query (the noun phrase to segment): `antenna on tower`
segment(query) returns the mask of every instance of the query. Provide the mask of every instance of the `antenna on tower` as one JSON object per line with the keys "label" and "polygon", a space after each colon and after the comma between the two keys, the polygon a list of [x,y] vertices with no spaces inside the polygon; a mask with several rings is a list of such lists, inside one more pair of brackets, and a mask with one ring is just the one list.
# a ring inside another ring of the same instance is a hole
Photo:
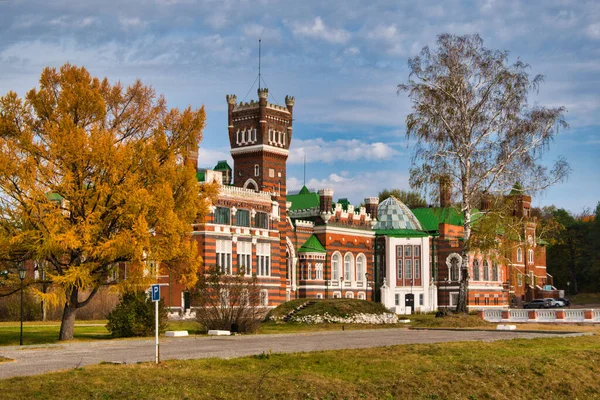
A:
{"label": "antenna on tower", "polygon": [[303,186],[306,186],[306,152],[304,155],[304,176],[303,180],[304,180]]}
{"label": "antenna on tower", "polygon": [[258,89],[260,92],[261,86],[261,38],[259,38],[259,47],[258,72]]}

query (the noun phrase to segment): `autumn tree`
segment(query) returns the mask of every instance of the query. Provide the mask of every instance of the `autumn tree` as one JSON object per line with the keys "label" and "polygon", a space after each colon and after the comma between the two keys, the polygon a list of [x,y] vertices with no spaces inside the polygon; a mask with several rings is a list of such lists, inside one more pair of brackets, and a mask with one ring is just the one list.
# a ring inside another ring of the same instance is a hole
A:
{"label": "autumn tree", "polygon": [[424,47],[419,56],[409,59],[410,74],[408,82],[398,85],[398,93],[406,92],[412,103],[412,112],[406,117],[407,137],[416,141],[410,180],[411,187],[428,190],[435,195],[442,181],[457,196],[461,211],[464,215],[464,239],[461,251],[462,255],[461,276],[457,311],[467,311],[468,254],[471,249],[472,216],[482,194],[505,194],[515,182],[519,181],[525,191],[531,193],[543,189],[564,178],[570,171],[565,159],[558,159],[551,168],[541,163],[542,156],[561,127],[566,128],[564,107],[545,107],[527,104],[530,92],[538,89],[543,80],[541,75],[529,76],[529,65],[519,60],[510,65],[508,52],[487,49],[478,35],[459,36],[443,34],[438,37],[436,49]]}
{"label": "autumn tree", "polygon": [[393,196],[410,208],[418,208],[427,207],[427,202],[419,193],[415,191],[411,191],[396,189],[385,189],[380,191],[378,195],[380,203],[389,197]]}
{"label": "autumn tree", "polygon": [[[23,100],[11,91],[0,100],[0,259],[12,276],[16,265],[27,260],[35,260],[47,264],[46,278],[65,303],[59,340],[71,340],[77,310],[89,303],[101,286],[111,283],[115,269],[126,263],[127,279],[119,283],[122,289],[144,289],[156,279],[157,271],[150,266],[160,266],[173,272],[189,287],[196,283],[200,259],[191,237],[191,222],[208,211],[208,198],[214,194],[209,187],[199,188],[195,176],[194,160],[205,122],[205,109],[168,109],[164,98],[138,81],[127,87],[92,77],[85,68],[66,64],[59,69],[47,68],[43,70],[38,87],[29,91]],[[51,296],[38,291],[39,297]]]}

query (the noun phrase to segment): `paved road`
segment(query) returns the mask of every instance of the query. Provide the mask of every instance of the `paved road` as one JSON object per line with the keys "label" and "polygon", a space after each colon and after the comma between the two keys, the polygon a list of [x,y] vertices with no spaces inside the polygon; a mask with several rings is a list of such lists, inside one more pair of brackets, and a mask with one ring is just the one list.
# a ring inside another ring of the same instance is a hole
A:
{"label": "paved road", "polygon": [[[403,344],[450,342],[457,341],[490,341],[521,338],[577,336],[581,334],[558,334],[498,331],[454,331],[432,330],[382,329],[378,330],[333,331],[308,333],[219,337],[196,336],[181,338],[161,338],[161,359],[190,359],[215,357],[220,358],[230,358],[258,354],[271,351],[277,353],[303,352],[325,350],[364,348]],[[134,340],[122,340],[83,342],[40,346],[13,346],[0,348],[0,355],[16,361],[0,363],[0,379],[18,376],[33,375],[99,363],[103,361],[133,363],[154,360],[154,339],[136,339]]]}

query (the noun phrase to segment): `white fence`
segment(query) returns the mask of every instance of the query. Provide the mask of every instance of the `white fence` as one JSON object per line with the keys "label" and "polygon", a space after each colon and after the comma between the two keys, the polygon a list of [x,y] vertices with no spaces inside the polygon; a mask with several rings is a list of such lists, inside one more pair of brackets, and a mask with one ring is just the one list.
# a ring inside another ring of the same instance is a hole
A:
{"label": "white fence", "polygon": [[479,315],[485,320],[491,322],[529,322],[552,323],[575,323],[579,322],[590,323],[600,323],[600,310],[595,309],[591,310],[577,309],[537,309],[533,310],[523,309],[516,309],[502,310],[495,309],[491,310],[480,310]]}

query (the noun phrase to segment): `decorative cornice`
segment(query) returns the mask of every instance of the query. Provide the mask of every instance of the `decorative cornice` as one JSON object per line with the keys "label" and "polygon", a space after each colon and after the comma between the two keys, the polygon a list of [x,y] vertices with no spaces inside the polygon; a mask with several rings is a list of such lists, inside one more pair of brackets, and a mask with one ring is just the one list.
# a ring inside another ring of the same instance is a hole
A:
{"label": "decorative cornice", "polygon": [[239,154],[243,154],[255,152],[268,152],[287,157],[289,154],[289,150],[275,147],[267,145],[259,144],[261,145],[255,145],[236,148],[230,150],[231,155]]}

